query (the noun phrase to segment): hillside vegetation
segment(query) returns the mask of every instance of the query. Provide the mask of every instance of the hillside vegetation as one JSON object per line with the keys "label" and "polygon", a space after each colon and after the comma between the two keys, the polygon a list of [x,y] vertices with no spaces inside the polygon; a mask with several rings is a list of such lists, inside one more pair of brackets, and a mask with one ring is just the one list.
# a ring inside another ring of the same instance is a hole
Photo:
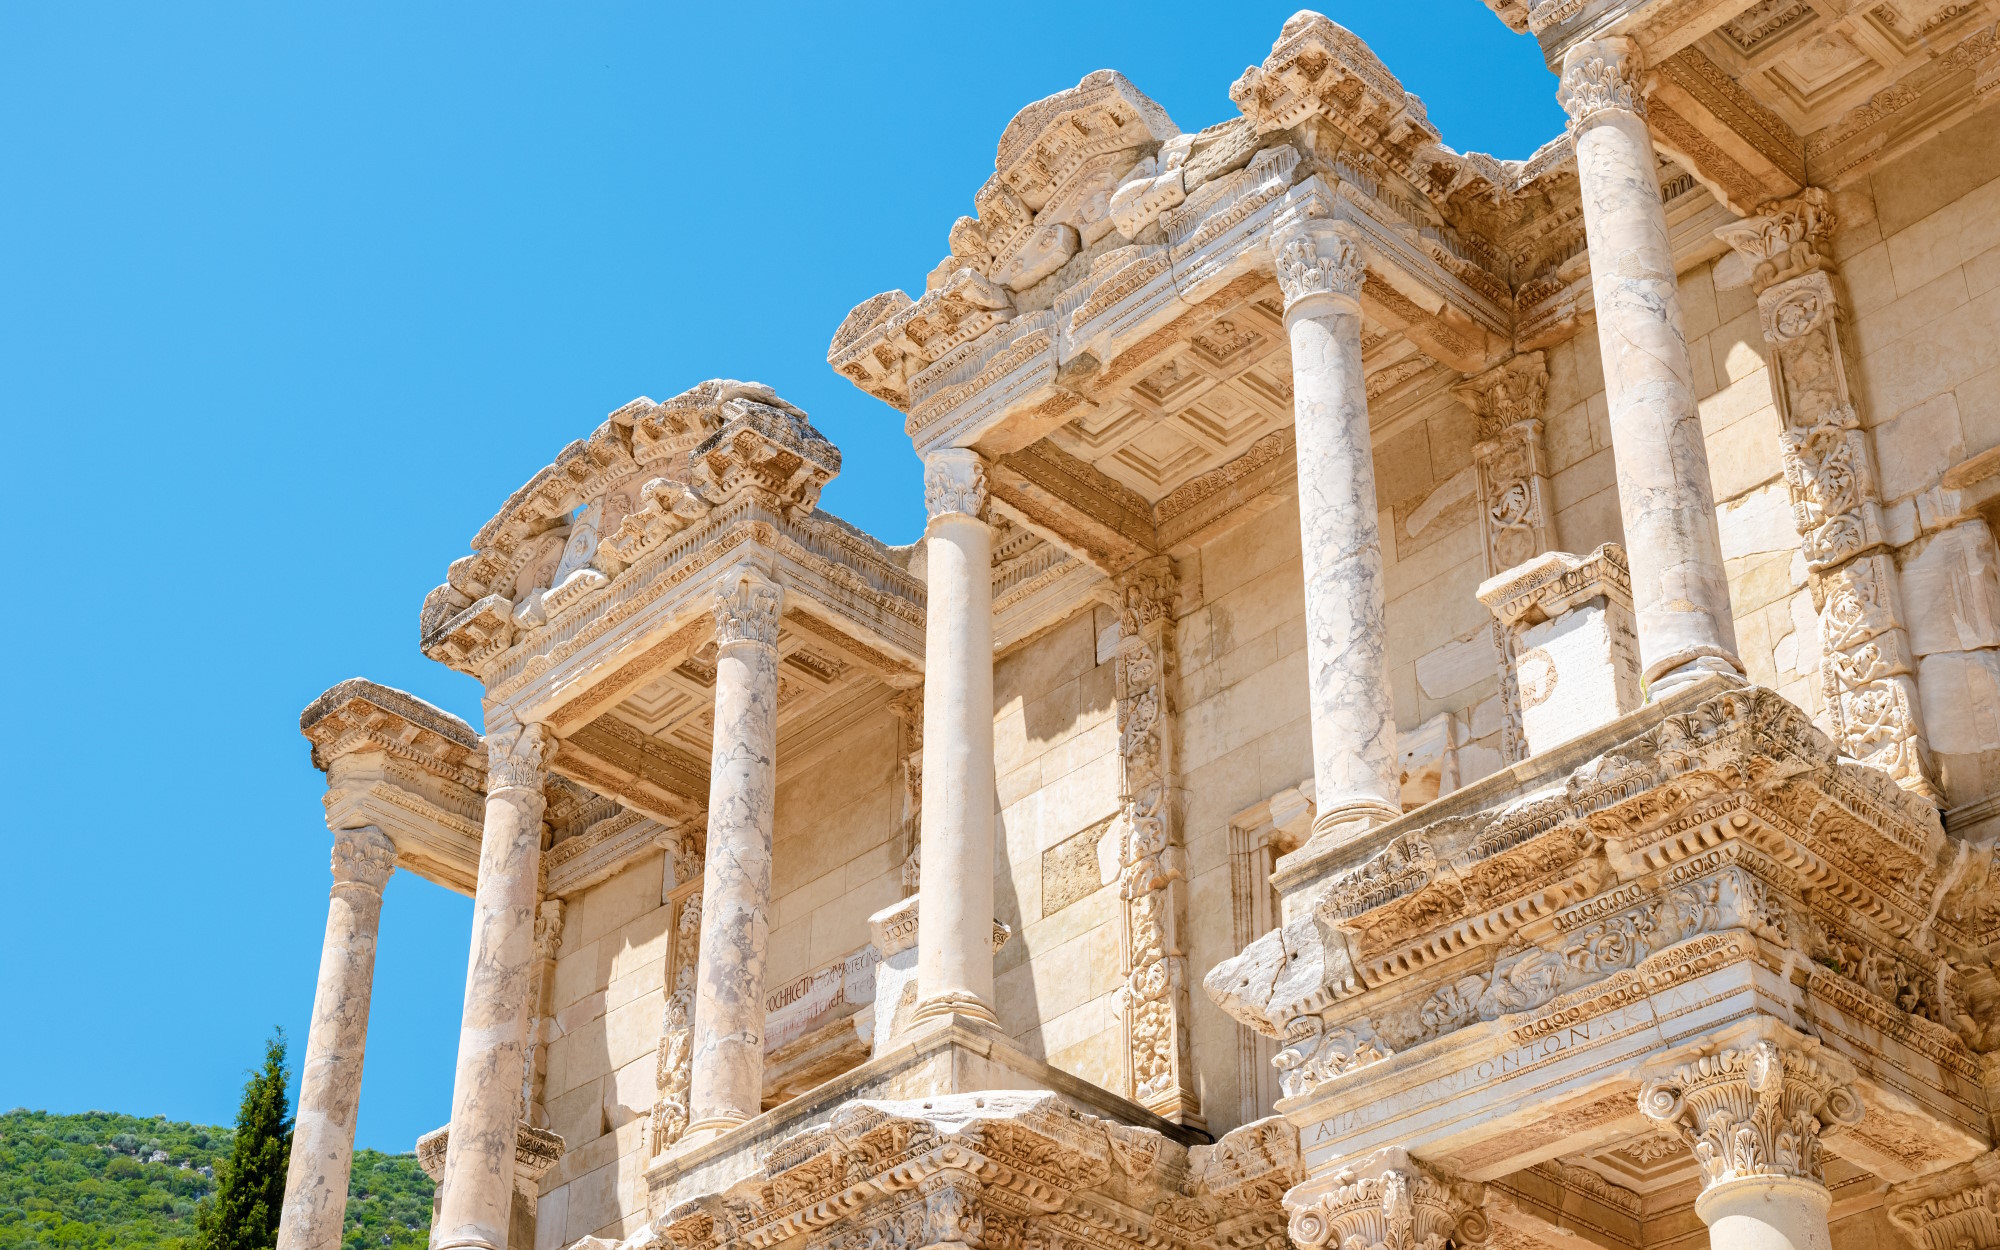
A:
{"label": "hillside vegetation", "polygon": [[[233,1130],[102,1112],[62,1115],[17,1109],[0,1116],[0,1250],[55,1248],[66,1250],[138,1250],[179,1247],[194,1235],[196,1206],[214,1189],[213,1169],[230,1154]],[[432,1185],[412,1155],[390,1155],[362,1149],[354,1157],[343,1250],[423,1250],[428,1238]]]}

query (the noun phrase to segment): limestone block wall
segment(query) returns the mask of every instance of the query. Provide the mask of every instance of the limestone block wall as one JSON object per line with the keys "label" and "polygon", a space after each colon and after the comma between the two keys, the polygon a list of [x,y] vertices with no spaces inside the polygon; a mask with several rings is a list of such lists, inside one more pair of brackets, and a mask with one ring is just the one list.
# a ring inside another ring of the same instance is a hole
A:
{"label": "limestone block wall", "polygon": [[1120,761],[1111,658],[1099,655],[1098,634],[1113,621],[1108,608],[1084,610],[998,660],[995,670],[995,758],[999,815],[996,842],[996,912],[1015,934],[996,955],[995,988],[1000,1025],[1033,1055],[1111,1090],[1123,1089],[1125,1066],[1121,1025],[1111,998],[1120,983],[1122,901],[1104,866],[1116,863],[1110,824],[1119,807]]}
{"label": "limestone block wall", "polygon": [[1952,466],[2000,445],[2000,110],[1989,109],[1837,194],[1833,208],[1842,221],[1833,246],[1854,312],[1852,334],[1864,420],[1873,432],[1885,518],[1896,552],[1911,647],[1918,657],[1919,689],[1926,730],[1950,805],[1965,805],[2000,791],[2000,588],[1993,535],[1985,519],[1965,514],[1963,499],[1941,481]]}
{"label": "limestone block wall", "polygon": [[[662,902],[672,882],[665,855],[650,855],[569,901],[550,994],[556,1034],[550,1045],[544,1100],[553,1130],[565,1138],[567,1155],[544,1179],[537,1228],[538,1250],[551,1250],[592,1234],[616,1240],[635,1230],[646,1216],[645,1170],[653,1154],[645,1137],[648,1115],[657,1098],[657,1054],[668,990],[664,983],[673,910]],[[781,762],[774,826],[772,925],[765,984],[773,987],[868,944],[867,915],[900,897],[900,790],[896,718],[885,707],[841,732],[824,748]]]}

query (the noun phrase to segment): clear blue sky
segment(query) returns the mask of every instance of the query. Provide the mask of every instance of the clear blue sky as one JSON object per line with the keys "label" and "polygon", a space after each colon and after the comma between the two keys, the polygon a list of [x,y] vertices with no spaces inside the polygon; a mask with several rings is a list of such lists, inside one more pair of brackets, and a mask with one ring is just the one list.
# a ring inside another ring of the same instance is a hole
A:
{"label": "clear blue sky", "polygon": [[[711,375],[763,380],[809,411],[846,457],[823,505],[893,542],[921,532],[920,475],[896,413],[850,388],[823,364],[829,335],[852,304],[891,285],[920,290],[1015,110],[1104,66],[1121,69],[1189,131],[1234,116],[1227,86],[1265,54],[1291,9],[1282,3],[1037,6],[509,5],[8,5],[0,16],[0,455],[18,504],[12,606],[1,613],[0,768],[8,953],[0,963],[0,1108],[104,1109],[226,1124],[269,1027],[282,1023],[303,1049],[324,915],[329,840],[297,713],[322,688],[356,673],[409,689],[478,723],[477,688],[415,650],[421,598],[513,488],[632,396],[665,397]],[[359,1134],[361,1145],[400,1151],[448,1116],[470,903],[401,874],[388,890]],[[1403,0],[1328,8],[1375,47],[1455,147],[1523,158],[1561,124],[1538,52],[1473,0]]]}

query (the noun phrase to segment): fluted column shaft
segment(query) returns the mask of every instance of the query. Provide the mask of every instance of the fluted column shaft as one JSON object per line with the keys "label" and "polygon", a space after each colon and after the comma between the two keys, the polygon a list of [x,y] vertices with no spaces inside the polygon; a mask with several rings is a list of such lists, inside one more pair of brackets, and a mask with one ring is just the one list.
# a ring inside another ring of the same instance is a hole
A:
{"label": "fluted column shaft", "polygon": [[545,767],[555,741],[543,725],[507,723],[487,728],[488,784],[472,927],[471,944],[445,1168],[431,1245],[437,1250],[461,1247],[506,1250],[516,1167],[526,1019],[532,985]]}
{"label": "fluted column shaft", "polygon": [[1386,654],[1385,593],[1361,342],[1360,292],[1365,268],[1357,240],[1346,225],[1315,218],[1282,229],[1273,241],[1292,358],[1310,708],[1316,800],[1315,835],[1340,826],[1353,826],[1356,833],[1401,813],[1393,697]]}
{"label": "fluted column shaft", "polygon": [[992,655],[991,532],[985,517],[987,494],[983,461],[969,448],[933,452],[926,461],[927,555],[926,689],[924,707],[918,954],[919,1018],[953,1012],[993,1021],[993,927],[995,806]]}
{"label": "fluted column shaft", "polygon": [[717,654],[708,833],[692,1044],[689,1127],[683,1141],[728,1128],[761,1112],[765,1029],[764,981],[768,940],[777,725],[777,644],[783,595],[780,587],[755,569],[742,565],[723,578],[715,608]]}
{"label": "fluted column shaft", "polygon": [[280,1250],[335,1250],[341,1243],[357,1116],[383,891],[396,865],[396,846],[377,828],[336,829],[332,857],[333,877],[312,1017],[300,1075],[299,1098],[277,1244]]}
{"label": "fluted column shaft", "polygon": [[1571,117],[1626,550],[1631,573],[1643,679],[1654,692],[1711,673],[1741,675],[1706,452],[1653,145],[1644,118],[1638,46],[1625,37],[1579,43],[1566,53],[1559,99]]}

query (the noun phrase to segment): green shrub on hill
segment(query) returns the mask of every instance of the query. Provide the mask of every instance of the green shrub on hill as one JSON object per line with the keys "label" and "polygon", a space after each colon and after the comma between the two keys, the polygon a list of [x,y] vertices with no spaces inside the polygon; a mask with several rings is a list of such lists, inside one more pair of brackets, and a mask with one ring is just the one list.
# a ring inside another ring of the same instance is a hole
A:
{"label": "green shrub on hill", "polygon": [[[17,1109],[0,1116],[0,1250],[151,1250],[176,1250],[194,1238],[196,1205],[213,1191],[212,1171],[233,1149],[233,1130],[102,1112],[62,1115]],[[413,1157],[362,1150],[355,1154],[342,1250],[421,1250],[427,1242],[432,1186]]]}

